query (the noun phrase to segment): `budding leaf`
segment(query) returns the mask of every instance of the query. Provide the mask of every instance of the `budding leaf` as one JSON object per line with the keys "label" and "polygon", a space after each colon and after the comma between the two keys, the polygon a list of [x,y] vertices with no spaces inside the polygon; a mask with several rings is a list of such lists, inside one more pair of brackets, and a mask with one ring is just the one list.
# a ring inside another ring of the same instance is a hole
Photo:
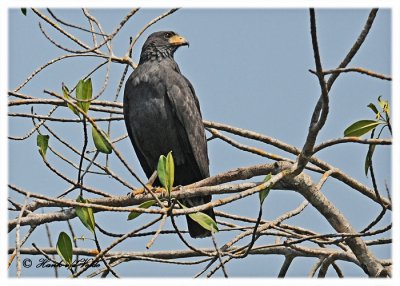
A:
{"label": "budding leaf", "polygon": [[390,116],[390,111],[389,102],[386,100],[382,100],[381,97],[383,96],[379,96],[378,98],[378,102],[383,111],[389,116]]}
{"label": "budding leaf", "polygon": [[[76,206],[75,211],[77,215],[85,227],[88,228],[93,234],[95,231],[95,221],[93,212],[92,208]],[[77,202],[82,203],[89,203],[89,201],[85,199],[80,196],[76,199]]]}
{"label": "budding leaf", "polygon": [[157,168],[157,172],[159,179],[161,183],[167,191],[169,195],[171,191],[173,186],[174,180],[174,162],[172,154],[172,152],[169,152],[167,156],[161,155],[158,162]]}
{"label": "budding leaf", "polygon": [[[187,215],[205,229],[213,233],[215,233],[219,231],[217,225],[217,223],[211,217],[204,213],[200,212],[195,212],[197,213],[191,213]],[[179,203],[180,204],[182,208],[187,209],[183,204]]]}
{"label": "budding leaf", "polygon": [[56,247],[56,250],[58,254],[64,262],[66,264],[70,267],[71,267],[72,263],[72,254],[73,256],[72,247],[72,242],[69,236],[65,232],[61,232],[59,235]]}
{"label": "budding leaf", "polygon": [[[86,101],[91,99],[92,97],[92,82],[90,77],[89,79],[85,80],[80,80],[78,83],[76,90],[76,97],[78,101],[77,105],[78,105],[86,114],[89,109],[90,105],[90,101]],[[80,101],[82,100],[86,100],[84,101]]]}
{"label": "budding leaf", "polygon": [[[154,205],[157,202],[154,200],[148,200],[150,201],[146,201],[139,205],[138,208],[141,208],[146,209]],[[128,219],[126,220],[131,220],[136,218],[142,214],[143,213],[133,211],[128,215]]]}
{"label": "budding leaf", "polygon": [[[262,205],[265,199],[268,195],[272,186],[271,186],[267,188],[266,188],[263,190],[259,192],[259,197],[261,205]],[[272,178],[272,174],[270,173],[264,178],[263,182],[267,182],[268,181]]]}
{"label": "budding leaf", "polygon": [[102,130],[100,134],[93,125],[92,128],[92,136],[96,149],[100,152],[108,154],[112,153],[112,148],[108,141],[104,138],[108,138],[107,134],[103,131]]}
{"label": "budding leaf", "polygon": [[368,172],[370,165],[371,167],[372,162],[372,158],[376,145],[369,145],[368,151],[365,159],[365,175],[368,176]]}
{"label": "budding leaf", "polygon": [[356,136],[354,137],[359,137],[367,133],[375,128],[379,125],[385,123],[381,121],[369,120],[361,120],[354,123],[347,128],[344,132],[344,136],[347,137],[351,137]]}
{"label": "budding leaf", "polygon": [[39,151],[44,160],[45,159],[46,153],[48,147],[49,135],[45,135],[39,134],[37,136],[37,146],[39,147]]}
{"label": "budding leaf", "polygon": [[[63,82],[62,84],[62,88],[64,96],[66,99],[70,100],[69,91],[69,89],[64,84]],[[74,111],[72,112],[78,116],[80,116],[80,114],[78,110],[72,105],[69,103],[67,103],[67,107],[71,110]]]}
{"label": "budding leaf", "polygon": [[380,113],[377,108],[373,103],[371,103],[366,107],[368,107],[374,112],[376,119],[379,119],[380,115]]}

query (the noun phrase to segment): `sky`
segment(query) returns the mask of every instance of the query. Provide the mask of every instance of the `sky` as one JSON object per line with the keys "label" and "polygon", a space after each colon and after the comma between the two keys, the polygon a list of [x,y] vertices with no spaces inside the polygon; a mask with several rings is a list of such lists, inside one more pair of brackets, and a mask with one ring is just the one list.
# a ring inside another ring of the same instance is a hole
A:
{"label": "sky", "polygon": [[[138,61],[142,44],[150,33],[161,30],[174,30],[190,41],[190,48],[182,47],[174,54],[182,73],[192,82],[200,102],[203,118],[259,132],[301,148],[305,140],[312,111],[320,93],[317,78],[307,70],[315,68],[309,31],[309,15],[306,9],[182,9],[147,29],[133,50],[133,61]],[[318,137],[317,143],[343,136],[343,131],[352,123],[361,119],[373,119],[373,114],[366,106],[371,102],[375,103],[379,95],[391,101],[391,83],[362,75],[352,73],[341,75],[334,85],[330,94],[330,112],[326,124]],[[14,89],[34,70],[45,62],[66,53],[55,47],[44,38],[38,27],[38,17],[31,11],[24,17],[18,9],[10,9],[9,17],[9,88]],[[316,9],[317,27],[322,64],[325,69],[335,68],[345,56],[359,34],[370,12],[365,9]],[[44,165],[36,150],[36,136],[27,140],[9,142],[9,182],[23,189],[48,195],[61,192],[69,186],[54,176]],[[374,24],[364,44],[350,65],[352,67],[361,67],[391,76],[391,10],[379,10]],[[50,98],[43,93],[44,89],[61,92],[61,83],[72,86],[100,61],[92,59],[84,60],[67,60],[49,67],[20,91],[36,97]],[[381,210],[368,199],[343,184],[329,178],[323,191],[358,230],[363,229]],[[343,144],[319,152],[316,156],[344,171],[361,182],[371,186],[370,178],[364,175],[364,161],[367,145]],[[220,141],[209,141],[210,174],[214,175],[238,167],[271,162],[267,159],[239,151]],[[123,277],[193,277],[203,266],[177,266],[144,262],[131,262],[115,268]],[[253,256],[227,264],[227,271],[233,277],[276,277],[284,257],[277,256]],[[130,36],[134,36],[147,22],[166,10],[142,9],[130,20],[113,41],[114,55],[123,56],[127,49]],[[264,204],[264,219],[272,219],[298,206],[303,200],[297,193],[273,190]],[[309,206],[301,215],[287,222],[321,232],[334,232],[326,220]],[[126,215],[98,213],[95,218],[104,228],[121,233],[131,229],[146,219],[126,222]],[[380,187],[391,182],[390,147],[380,146],[375,153],[376,176]],[[92,9],[91,13],[99,19],[105,31],[111,32],[129,10],[123,9]],[[253,196],[218,209],[243,216],[257,217],[258,196]],[[82,129],[76,124],[51,123],[63,136],[77,147],[82,145]],[[87,176],[85,181],[116,195],[126,194],[128,190],[106,178]],[[288,272],[289,277],[305,277],[316,260],[300,258],[295,260]],[[113,64],[109,80],[110,84],[101,99],[112,101],[124,66]],[[9,136],[20,136],[32,129],[32,122],[28,119],[9,118]],[[145,177],[139,165],[129,140],[124,140],[116,145],[144,181]],[[158,238],[151,250],[184,249],[177,237],[166,236]],[[56,16],[74,23],[87,25],[79,9],[55,9]],[[23,269],[23,277],[51,277],[54,273],[46,269]],[[117,249],[143,250],[148,239],[124,242]],[[364,275],[362,270],[348,263],[339,262],[346,276],[357,277]],[[26,247],[34,241],[37,245],[48,246],[47,237],[43,236],[44,226],[29,238]],[[390,246],[377,246],[371,248],[378,258],[386,259],[391,257]],[[295,158],[271,146],[243,140],[243,142],[289,158]],[[111,157],[111,166],[132,184],[138,183]],[[123,121],[113,123],[111,138],[116,138],[126,133]],[[104,68],[92,77],[95,93],[101,88],[105,73]],[[74,45],[60,36],[48,26],[44,26],[54,39],[76,50]],[[59,232],[68,229],[65,223],[50,225],[54,244]],[[64,164],[58,164],[59,169],[75,179],[76,172]],[[73,222],[79,235],[90,235],[75,218]],[[197,246],[211,246],[211,240],[194,241]],[[70,31],[90,43],[90,38],[82,32]],[[222,245],[227,239],[224,234],[217,234],[217,242]],[[35,112],[46,114],[48,107],[35,106]],[[390,215],[386,215],[377,228],[390,223]],[[10,191],[9,196],[23,202],[23,198]],[[111,243],[111,239],[102,236],[102,246]],[[11,232],[8,238],[11,245],[15,240],[15,232]],[[9,270],[10,277],[16,276],[14,263]],[[57,116],[70,115],[68,110],[58,111]],[[79,243],[83,247],[93,247],[90,242]],[[49,154],[48,159],[57,163],[55,155]],[[63,150],[54,140],[50,139],[54,147]],[[29,113],[28,108],[12,109]],[[330,269],[327,276],[335,277],[335,273]],[[68,155],[77,163],[77,156]],[[388,138],[389,134],[384,132],[383,137]],[[38,255],[31,260],[39,261]],[[215,277],[221,277],[222,273],[218,272]]]}

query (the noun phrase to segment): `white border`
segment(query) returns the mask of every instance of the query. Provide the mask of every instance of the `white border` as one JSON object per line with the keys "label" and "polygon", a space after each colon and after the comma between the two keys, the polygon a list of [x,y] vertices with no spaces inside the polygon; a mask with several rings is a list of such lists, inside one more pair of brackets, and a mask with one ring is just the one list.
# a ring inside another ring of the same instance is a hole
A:
{"label": "white border", "polygon": [[396,175],[400,174],[400,149],[399,140],[400,133],[398,129],[399,128],[400,112],[400,86],[399,81],[400,72],[399,68],[400,54],[400,6],[398,1],[398,5],[392,9],[392,79],[393,77],[392,86],[392,126],[394,131],[393,135],[392,160],[392,197],[393,203],[392,224],[393,222],[392,237],[394,241],[392,245],[392,256],[393,262],[392,269],[396,270],[398,271],[393,271],[393,277],[396,281],[400,282],[400,254],[400,249],[399,244],[400,234],[399,217],[400,219],[399,206],[399,177]]}
{"label": "white border", "polygon": [[77,7],[109,8],[134,7],[153,7],[157,8],[166,7],[204,8],[301,8],[315,7],[318,8],[330,8],[334,7],[351,8],[374,7],[388,8],[396,6],[398,0],[355,0],[351,1],[347,0],[284,0],[280,1],[274,0],[228,0],[171,0],[167,1],[163,0],[114,0],[110,1],[102,0],[89,0],[85,1],[79,0],[60,0],[56,1],[52,0],[1,0],[1,5],[12,8],[29,6],[30,2],[35,7],[56,7],[60,8]]}
{"label": "white border", "polygon": [[[1,154],[0,155],[3,160],[0,160],[0,181],[1,185],[0,192],[0,236],[0,269],[7,269],[7,259],[8,255],[5,255],[8,245],[7,230],[8,211],[7,210],[7,199],[8,189],[6,184],[8,181],[8,144],[7,140],[8,130],[7,107],[8,95],[7,97],[8,83],[8,16],[7,9],[0,9],[0,56],[1,60],[0,69],[0,93],[0,145]],[[7,271],[0,271],[0,277],[2,281],[6,274],[7,276]]]}
{"label": "white border", "polygon": [[[323,8],[369,8],[373,7],[392,8],[392,115],[392,121],[394,133],[394,142],[392,152],[392,167],[393,229],[393,237],[394,241],[392,249],[393,267],[392,265],[393,279],[365,279],[351,278],[342,280],[332,279],[315,280],[307,279],[296,279],[292,278],[280,280],[276,279],[252,279],[247,282],[256,285],[338,285],[391,285],[398,285],[400,281],[400,252],[399,245],[400,233],[398,204],[399,206],[399,184],[397,175],[400,175],[400,163],[399,126],[400,101],[399,96],[400,86],[399,82],[400,44],[399,40],[400,34],[400,1],[396,0],[313,0],[268,0],[260,1],[252,0],[248,1],[230,0],[205,0],[201,1],[193,0],[160,1],[104,0],[92,0],[88,1],[76,0],[0,0],[0,56],[1,60],[0,71],[0,86],[1,90],[0,105],[0,113],[2,117],[0,121],[0,140],[2,153],[0,166],[0,181],[2,187],[0,191],[0,211],[7,211],[7,192],[6,183],[8,179],[7,169],[8,165],[7,139],[7,116],[8,56],[8,8],[29,7],[48,7],[69,8],[85,6],[96,8],[119,8],[136,6],[149,8],[172,7],[199,8],[306,8],[310,7]],[[25,279],[21,280],[8,278],[6,249],[8,240],[7,235],[7,215],[1,213],[0,218],[1,232],[0,243],[1,247],[0,262],[0,281],[6,281],[7,285],[18,285],[23,284],[42,285],[50,282],[55,285],[82,285],[82,279],[73,280],[69,279]],[[215,279],[209,280],[175,279],[127,278],[122,280],[85,280],[85,282],[94,283],[101,285],[117,284],[122,285],[132,285],[132,282],[144,285],[154,284],[171,285],[203,285],[205,282],[219,286],[246,283],[248,279]]]}

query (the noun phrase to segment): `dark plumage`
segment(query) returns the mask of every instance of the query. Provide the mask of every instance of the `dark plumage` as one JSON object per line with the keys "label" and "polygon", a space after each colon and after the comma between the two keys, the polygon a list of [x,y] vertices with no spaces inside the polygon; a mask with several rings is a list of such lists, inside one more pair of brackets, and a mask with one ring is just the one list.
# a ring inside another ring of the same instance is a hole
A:
{"label": "dark plumage", "polygon": [[[130,76],[125,85],[123,109],[126,127],[136,153],[142,167],[149,178],[156,169],[159,157],[172,151],[175,163],[175,185],[185,185],[193,183],[209,176],[209,164],[207,152],[207,143],[199,103],[192,85],[180,72],[179,68],[173,57],[178,47],[189,44],[184,38],[171,31],[167,32],[162,31],[151,34],[143,45],[139,64]],[[206,230],[187,216],[187,221],[190,234],[194,238],[210,236],[210,232]],[[204,196],[182,200],[183,205],[190,207],[210,202],[212,196]],[[213,209],[204,212],[215,220]]]}

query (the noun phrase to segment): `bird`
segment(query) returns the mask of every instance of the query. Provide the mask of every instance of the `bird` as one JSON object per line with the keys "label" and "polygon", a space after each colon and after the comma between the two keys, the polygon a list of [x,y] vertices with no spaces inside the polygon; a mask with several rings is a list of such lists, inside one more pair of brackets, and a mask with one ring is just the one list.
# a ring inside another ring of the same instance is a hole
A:
{"label": "bird", "polygon": [[[158,31],[149,35],[142,48],[139,62],[125,83],[123,105],[124,121],[132,144],[141,166],[149,179],[156,169],[160,155],[165,155],[172,151],[175,165],[175,186],[182,186],[194,183],[210,176],[207,143],[199,102],[192,84],[181,72],[178,65],[174,59],[174,55],[177,49],[182,46],[189,46],[189,42],[183,37],[172,31]],[[192,238],[201,238],[211,236],[211,232],[203,227],[187,215],[186,217],[189,233]],[[211,202],[211,195],[181,199],[180,202],[187,207],[192,207]],[[202,212],[209,216],[215,221],[214,209],[210,208]],[[153,184],[159,184],[159,179]]]}

